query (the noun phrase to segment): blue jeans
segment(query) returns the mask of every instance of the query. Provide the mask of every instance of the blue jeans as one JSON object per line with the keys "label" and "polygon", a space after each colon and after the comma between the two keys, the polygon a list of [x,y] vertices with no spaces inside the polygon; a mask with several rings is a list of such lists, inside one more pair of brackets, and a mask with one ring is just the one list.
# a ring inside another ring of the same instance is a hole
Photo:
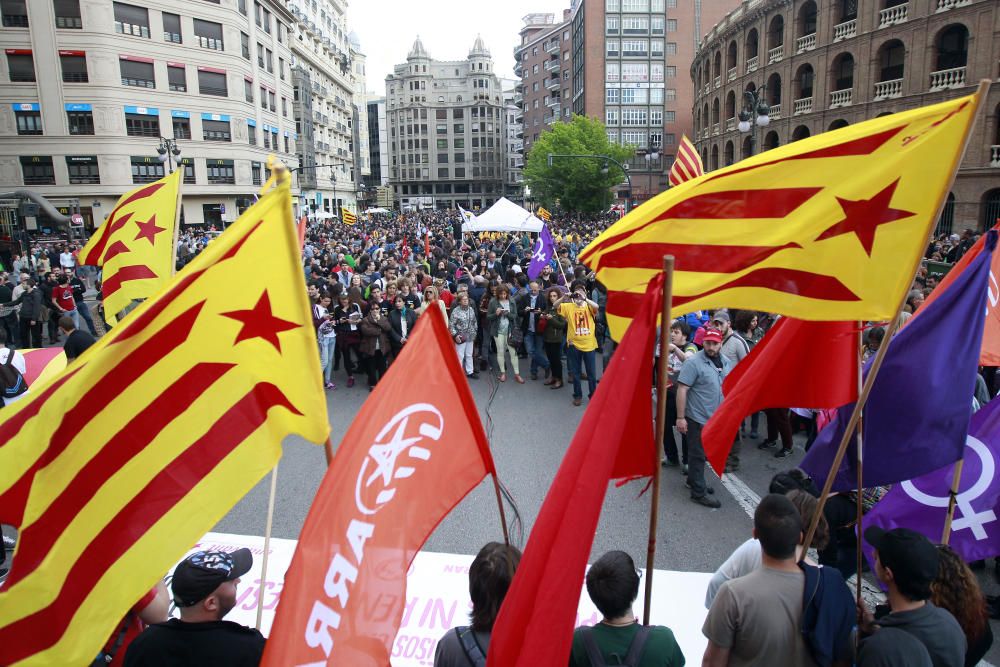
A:
{"label": "blue jeans", "polygon": [[581,360],[586,368],[589,388],[588,398],[591,398],[595,392],[597,383],[596,376],[596,350],[586,352],[580,351],[571,345],[567,345],[567,359],[569,367],[569,372],[573,374],[573,398],[582,398],[581,373]]}
{"label": "blue jeans", "polygon": [[96,337],[98,335],[88,306],[87,306],[86,302],[77,302],[77,311],[79,315],[87,324],[91,334]]}
{"label": "blue jeans", "polygon": [[535,374],[539,368],[548,369],[550,364],[545,355],[543,335],[531,332],[524,332],[524,341],[525,349],[530,360],[530,373]]}
{"label": "blue jeans", "polygon": [[319,339],[320,360],[324,381],[328,383],[331,381],[336,341],[336,337],[321,337]]}

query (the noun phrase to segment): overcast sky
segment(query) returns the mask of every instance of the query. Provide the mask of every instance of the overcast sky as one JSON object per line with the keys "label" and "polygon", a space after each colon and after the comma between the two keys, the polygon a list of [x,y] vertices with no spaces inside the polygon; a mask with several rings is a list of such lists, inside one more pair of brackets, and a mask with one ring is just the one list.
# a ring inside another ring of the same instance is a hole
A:
{"label": "overcast sky", "polygon": [[471,0],[351,0],[348,12],[349,28],[357,34],[367,59],[367,87],[370,92],[385,93],[384,80],[395,64],[403,63],[415,39],[419,35],[431,57],[440,60],[461,60],[466,58],[478,34],[482,35],[485,44],[492,54],[497,74],[505,78],[513,78],[513,49],[519,42],[518,35],[524,16],[530,13],[554,13],[559,21],[563,8],[570,7],[570,0],[499,0],[487,2]]}

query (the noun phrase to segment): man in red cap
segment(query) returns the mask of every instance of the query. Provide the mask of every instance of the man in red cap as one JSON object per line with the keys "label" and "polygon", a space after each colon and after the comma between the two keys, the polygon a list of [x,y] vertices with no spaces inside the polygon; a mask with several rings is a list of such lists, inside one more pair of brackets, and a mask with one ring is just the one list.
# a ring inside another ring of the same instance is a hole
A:
{"label": "man in red cap", "polygon": [[703,340],[703,349],[685,361],[678,376],[676,403],[678,417],[676,424],[679,433],[687,435],[688,449],[688,475],[686,484],[691,491],[691,500],[709,508],[718,508],[722,504],[712,496],[714,489],[705,482],[704,471],[706,458],[701,438],[701,434],[705,424],[722,402],[722,383],[732,368],[732,363],[721,354],[722,334],[715,328],[707,330]]}

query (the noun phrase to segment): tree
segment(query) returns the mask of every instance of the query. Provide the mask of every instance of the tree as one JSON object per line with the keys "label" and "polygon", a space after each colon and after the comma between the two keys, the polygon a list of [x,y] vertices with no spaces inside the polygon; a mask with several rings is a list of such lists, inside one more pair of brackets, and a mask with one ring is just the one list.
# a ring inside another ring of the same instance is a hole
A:
{"label": "tree", "polygon": [[[531,147],[525,165],[524,176],[534,199],[546,207],[553,207],[558,203],[562,208],[570,211],[595,212],[608,209],[612,198],[610,189],[626,180],[624,174],[614,163],[594,158],[554,158],[550,167],[548,160],[548,154],[562,154],[608,156],[622,163],[632,158],[633,148],[614,145],[608,140],[604,125],[598,120],[575,114],[569,122],[555,123],[550,130],[545,131]],[[602,173],[605,166],[608,173]]]}

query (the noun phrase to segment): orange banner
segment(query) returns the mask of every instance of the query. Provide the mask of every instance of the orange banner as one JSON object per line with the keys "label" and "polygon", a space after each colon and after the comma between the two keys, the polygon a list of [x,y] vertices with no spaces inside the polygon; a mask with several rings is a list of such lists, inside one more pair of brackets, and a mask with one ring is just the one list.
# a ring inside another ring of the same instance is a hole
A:
{"label": "orange banner", "polygon": [[1000,266],[1000,253],[994,252],[991,264],[988,289],[988,296],[986,317],[981,349],[980,364],[984,366],[1000,366],[1000,306]]}
{"label": "orange banner", "polygon": [[[482,425],[440,309],[431,307],[420,317],[403,351],[351,424],[314,499],[290,567],[261,665],[276,667],[307,664],[348,665],[355,667],[384,667],[390,664],[390,654],[406,602],[406,575],[413,558],[440,520],[473,488],[495,470]],[[414,397],[412,378],[421,377],[422,391]]]}

